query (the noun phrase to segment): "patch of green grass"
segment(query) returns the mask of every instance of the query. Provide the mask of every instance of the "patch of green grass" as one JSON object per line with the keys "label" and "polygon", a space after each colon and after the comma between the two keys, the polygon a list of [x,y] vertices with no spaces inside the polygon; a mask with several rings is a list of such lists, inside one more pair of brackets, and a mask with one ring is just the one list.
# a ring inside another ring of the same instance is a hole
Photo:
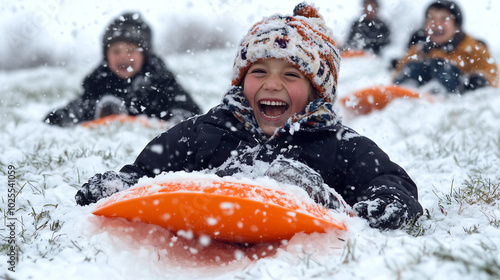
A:
{"label": "patch of green grass", "polygon": [[[459,270],[462,275],[462,279],[500,279],[500,264],[497,258],[498,252],[497,248],[492,248],[483,243],[478,246],[462,246],[455,248],[447,246],[437,243],[436,246],[432,244],[428,244],[418,250],[414,250],[408,253],[407,257],[400,261],[397,259],[387,263],[387,267],[393,272],[397,279],[406,279],[405,274],[410,271],[413,279],[436,279],[436,275],[428,275],[429,271],[422,270],[422,267],[427,267],[429,263],[435,263],[441,266],[448,264],[455,266],[457,271]],[[480,276],[486,276],[486,278]]]}
{"label": "patch of green grass", "polygon": [[500,279],[500,264],[496,256],[498,252],[495,248],[491,248],[483,243],[480,248],[472,247],[463,247],[457,252],[454,251],[445,247],[438,248],[432,252],[432,256],[440,262],[449,262],[463,265],[471,275],[477,275],[477,273],[483,273],[494,279]]}
{"label": "patch of green grass", "polygon": [[359,258],[356,254],[356,240],[354,239],[348,239],[346,243],[345,244],[344,250],[341,259],[342,259],[341,263],[343,264],[347,264],[352,262],[356,262]]}
{"label": "patch of green grass", "polygon": [[450,188],[450,192],[443,197],[439,197],[439,206],[442,212],[445,213],[444,206],[445,205],[459,204],[459,209],[458,214],[460,215],[467,206],[472,205],[479,205],[482,207],[486,205],[495,206],[500,199],[500,182],[485,178],[480,175],[469,176],[469,179],[464,181],[461,187],[455,188],[453,180]]}
{"label": "patch of green grass", "polygon": [[[490,225],[499,228],[500,226],[500,221],[494,212],[490,210],[492,207],[498,205],[500,198],[500,183],[497,179],[493,180],[489,178],[484,178],[479,174],[469,176],[469,179],[465,180],[460,187],[456,188],[453,181],[450,188],[450,192],[441,197],[435,193],[438,198],[438,207],[445,216],[453,204],[458,206],[458,215],[463,214],[464,210],[473,205],[479,206],[481,210],[488,220]],[[479,233],[480,231],[477,224],[468,228],[464,228],[464,231],[468,234]]]}
{"label": "patch of green grass", "polygon": [[489,222],[489,224],[497,228],[500,228],[500,222],[499,218],[497,218],[496,214],[492,212],[493,213],[486,214],[488,213],[483,212],[484,216],[485,215]]}
{"label": "patch of green grass", "polygon": [[[48,224],[51,219],[50,215],[50,211],[48,209],[44,209],[47,205],[45,205],[41,210],[37,212],[33,207],[32,205],[31,210],[33,211],[27,214],[33,218],[34,234],[35,235],[36,235],[38,230],[44,229]],[[57,209],[57,205],[53,206],[54,205],[48,205]]]}
{"label": "patch of green grass", "polygon": [[464,199],[469,205],[480,204],[480,205],[487,204],[493,206],[497,204],[500,199],[500,182],[492,180],[488,178],[483,178],[479,174],[479,176],[470,177],[469,179],[464,182],[464,189],[463,193],[464,195]]}
{"label": "patch of green grass", "polygon": [[414,237],[424,236],[427,230],[430,229],[430,225],[426,227],[423,223],[423,220],[431,220],[431,216],[428,210],[429,209],[425,209],[425,213],[423,216],[415,218],[409,221],[405,227],[403,229],[410,235]]}
{"label": "patch of green grass", "polygon": [[[27,246],[26,244],[43,242],[42,233],[52,232],[52,237],[45,240],[50,246],[43,246],[37,247],[39,251],[39,256],[44,257],[48,255],[48,254],[57,250],[61,247],[59,240],[62,235],[56,233],[62,228],[64,222],[52,219],[51,212],[56,209],[59,205],[48,204],[44,205],[40,210],[29,201],[27,201],[28,207],[24,206],[19,208],[18,220],[16,224],[16,241],[17,258],[20,259],[22,252],[22,247]],[[0,252],[2,252],[9,249],[9,243],[8,236],[1,235],[2,239],[0,243]],[[29,206],[30,210],[26,211]]]}
{"label": "patch of green grass", "polygon": [[[37,174],[40,175],[50,173],[55,170],[59,170],[62,168],[66,168],[73,165],[78,159],[85,159],[93,156],[97,156],[101,158],[111,166],[115,166],[121,164],[117,161],[119,160],[118,153],[122,151],[118,149],[113,150],[109,149],[97,149],[79,146],[73,147],[69,146],[63,149],[57,149],[52,146],[56,145],[55,142],[45,141],[39,141],[34,147],[31,152],[24,152],[24,159],[17,164],[17,168],[21,169],[25,168],[31,170],[36,170]],[[26,173],[20,173],[21,176]],[[20,178],[21,180],[25,178]]]}

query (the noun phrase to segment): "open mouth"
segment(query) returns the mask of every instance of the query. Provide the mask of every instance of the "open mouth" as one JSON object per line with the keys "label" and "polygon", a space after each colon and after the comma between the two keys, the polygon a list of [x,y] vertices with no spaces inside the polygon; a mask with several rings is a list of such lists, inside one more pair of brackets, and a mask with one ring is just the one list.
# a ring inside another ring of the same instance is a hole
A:
{"label": "open mouth", "polygon": [[440,36],[444,34],[445,32],[444,28],[442,26],[438,25],[430,27],[427,31],[428,33],[428,35],[435,36]]}
{"label": "open mouth", "polygon": [[259,104],[260,110],[263,115],[268,118],[274,119],[278,118],[282,115],[288,110],[289,106],[288,104],[282,101],[277,101],[263,100],[259,102]]}
{"label": "open mouth", "polygon": [[119,66],[118,64],[118,69],[127,71],[128,72],[132,72],[133,70],[132,66],[129,64],[120,64]]}

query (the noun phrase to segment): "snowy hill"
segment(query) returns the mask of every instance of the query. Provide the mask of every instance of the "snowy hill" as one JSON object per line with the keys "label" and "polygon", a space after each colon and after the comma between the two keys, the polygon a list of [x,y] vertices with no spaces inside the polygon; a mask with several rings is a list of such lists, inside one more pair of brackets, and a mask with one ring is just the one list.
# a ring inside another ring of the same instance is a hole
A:
{"label": "snowy hill", "polygon": [[[15,279],[352,279],[500,279],[500,214],[498,204],[500,197],[500,89],[484,89],[462,96],[453,96],[433,102],[421,100],[396,100],[382,111],[355,118],[345,115],[344,123],[372,139],[409,173],[419,187],[419,195],[425,214],[416,225],[402,230],[381,232],[370,228],[362,219],[354,218],[348,223],[349,231],[339,236],[334,232],[306,235],[300,233],[284,244],[264,244],[248,248],[213,241],[208,244],[178,237],[156,226],[102,218],[92,215],[93,206],[77,207],[73,198],[77,190],[94,173],[120,169],[124,164],[132,162],[149,140],[162,132],[162,128],[128,124],[90,129],[82,127],[67,129],[47,126],[40,121],[48,111],[64,104],[79,93],[81,80],[95,64],[99,53],[97,36],[110,17],[133,4],[123,0],[123,7],[92,3],[84,7],[68,3],[61,4],[59,11],[66,11],[57,19],[62,29],[71,30],[66,18],[81,7],[80,20],[90,15],[91,7],[98,8],[92,34],[85,35],[81,24],[74,25],[82,32],[63,42],[73,50],[81,38],[93,37],[79,59],[71,60],[66,67],[40,67],[0,72],[0,111],[2,122],[0,129],[0,206],[5,226],[0,228],[0,278]],[[205,111],[219,102],[229,83],[235,49],[230,46],[225,49],[164,54],[165,61]],[[368,85],[390,83],[389,59],[399,55],[406,38],[401,35],[381,58],[356,58],[343,60],[340,71],[339,92],[341,96]],[[498,38],[500,23],[491,15],[500,9],[498,2],[485,1],[482,7],[475,1],[460,1],[466,12],[466,29],[487,40],[496,58],[500,58],[500,42]],[[345,21],[356,17],[356,4],[343,1],[314,1],[331,26],[346,28]],[[257,1],[244,1],[242,9],[248,5],[242,24],[246,28],[256,20],[275,12],[289,13],[294,4],[283,4],[286,8],[268,7]],[[413,1],[387,1],[384,7],[387,18],[412,9]],[[410,21],[420,19],[425,0],[407,18],[395,18],[395,29],[410,28]],[[152,3],[142,8],[160,33],[158,14]],[[15,250],[15,272],[9,272],[9,240],[15,240],[19,250]],[[192,7],[193,12],[206,6],[191,1],[170,8],[183,10]],[[9,190],[11,181],[16,189],[14,212],[9,212]],[[225,13],[237,10],[224,1],[210,1]],[[30,2],[19,1],[17,10],[36,11]],[[11,16],[15,14],[8,4],[1,12]],[[16,218],[12,239],[9,218]],[[9,180],[9,171],[15,171],[16,178]],[[339,32],[339,37],[345,36],[345,31]]]}

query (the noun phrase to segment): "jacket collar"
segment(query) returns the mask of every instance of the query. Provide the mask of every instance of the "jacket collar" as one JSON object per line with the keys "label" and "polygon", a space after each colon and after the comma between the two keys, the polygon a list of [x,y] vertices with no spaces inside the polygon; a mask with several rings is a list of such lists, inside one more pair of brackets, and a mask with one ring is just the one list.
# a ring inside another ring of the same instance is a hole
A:
{"label": "jacket collar", "polygon": [[249,104],[248,100],[244,97],[243,88],[240,86],[233,86],[224,97],[223,102],[237,119],[242,123],[246,130],[253,134],[258,135],[260,139],[264,142],[278,137],[283,134],[286,133],[292,134],[297,131],[302,130],[316,129],[325,127],[340,123],[340,121],[335,112],[331,103],[327,102],[323,99],[317,99],[309,103],[306,107],[300,114],[296,114],[289,119],[285,125],[277,129],[273,135],[269,138],[266,137],[256,120],[252,109]]}

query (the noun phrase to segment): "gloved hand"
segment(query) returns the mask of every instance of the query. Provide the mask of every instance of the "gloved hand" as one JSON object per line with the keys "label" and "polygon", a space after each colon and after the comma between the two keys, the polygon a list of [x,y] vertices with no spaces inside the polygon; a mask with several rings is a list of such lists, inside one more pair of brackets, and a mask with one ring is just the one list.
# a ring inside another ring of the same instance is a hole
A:
{"label": "gloved hand", "polygon": [[340,202],[327,188],[321,175],[311,168],[300,162],[288,159],[280,159],[274,161],[264,175],[279,182],[291,184],[299,187],[305,190],[314,201],[319,204],[331,209],[338,209],[340,206]]}
{"label": "gloved hand", "polygon": [[484,76],[477,75],[473,75],[469,77],[468,78],[465,83],[464,87],[466,91],[474,90],[480,88],[489,86],[489,84],[487,80]]}
{"label": "gloved hand", "polygon": [[97,103],[95,107],[95,111],[94,118],[96,119],[112,115],[124,114],[128,114],[128,112],[124,104],[123,100],[117,97],[110,95],[104,95]]}
{"label": "gloved hand", "polygon": [[378,199],[358,202],[353,207],[359,217],[365,218],[369,223],[372,228],[385,229],[398,229],[405,225],[407,218],[407,214],[405,206],[399,200],[384,198],[376,198]]}
{"label": "gloved hand", "polygon": [[98,173],[89,179],[88,183],[85,183],[82,187],[77,193],[75,197],[76,203],[81,206],[88,205],[94,203],[103,198],[108,197],[115,193],[130,187],[130,182],[124,181],[122,177],[116,173],[112,171],[108,171],[103,174]]}
{"label": "gloved hand", "polygon": [[45,123],[53,125],[57,125],[63,127],[67,127],[72,125],[71,120],[71,119],[66,112],[62,109],[58,109],[48,114],[44,120]]}

